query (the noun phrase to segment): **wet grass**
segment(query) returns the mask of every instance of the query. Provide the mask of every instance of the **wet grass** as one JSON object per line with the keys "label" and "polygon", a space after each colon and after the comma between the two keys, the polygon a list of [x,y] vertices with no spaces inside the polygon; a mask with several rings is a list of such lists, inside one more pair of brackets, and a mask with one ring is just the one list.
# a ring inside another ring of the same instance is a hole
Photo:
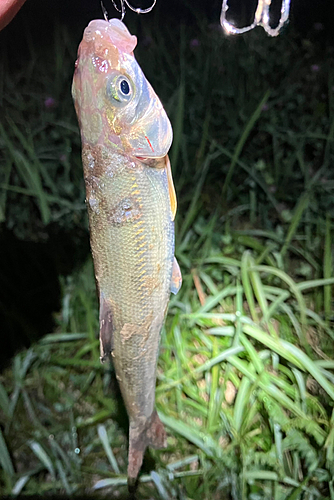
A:
{"label": "wet grass", "polygon": [[[289,498],[329,498],[333,465],[333,441],[332,402],[334,398],[334,361],[331,356],[334,333],[324,318],[314,311],[314,290],[324,293],[325,287],[334,283],[334,278],[296,282],[281,269],[256,261],[256,253],[246,250],[239,256],[229,257],[216,249],[185,276],[183,291],[171,302],[170,311],[162,338],[158,370],[157,405],[161,418],[169,432],[167,449],[163,452],[150,450],[139,488],[139,498],[231,498]],[[127,421],[118,393],[112,368],[102,366],[99,361],[96,334],[99,319],[91,260],[73,279],[63,280],[63,308],[58,317],[59,327],[56,333],[47,335],[27,351],[15,356],[12,368],[2,375],[0,389],[3,428],[0,441],[3,486],[7,492],[32,494],[37,491],[72,494],[102,489],[111,494],[126,492]],[[274,258],[272,249],[266,258]]]}
{"label": "wet grass", "polygon": [[[154,22],[160,23],[158,8],[153,22],[142,18],[137,22],[142,31],[137,56],[147,76],[162,99],[173,122],[174,142],[170,153],[179,203],[176,225],[177,255],[183,274],[183,287],[171,301],[161,342],[156,397],[160,417],[168,429],[168,448],[163,451],[150,450],[146,457],[137,498],[296,500],[334,499],[334,442],[333,401],[334,397],[333,314],[333,171],[333,76],[328,53],[291,33],[272,41],[259,31],[234,40],[224,39],[216,26],[195,25],[156,32]],[[126,496],[127,421],[111,366],[100,365],[97,336],[98,311],[91,259],[71,276],[61,277],[63,299],[56,330],[13,358],[12,366],[0,376],[0,488],[4,494],[44,494]],[[55,38],[55,59],[40,69],[37,63],[38,56],[31,47],[30,65],[21,72],[9,71],[9,62],[1,58],[8,71],[0,72],[2,93],[0,205],[3,223],[24,238],[42,238],[50,221],[74,229],[85,223],[78,134],[68,92],[75,41],[58,33]],[[38,82],[39,93],[32,92]]]}

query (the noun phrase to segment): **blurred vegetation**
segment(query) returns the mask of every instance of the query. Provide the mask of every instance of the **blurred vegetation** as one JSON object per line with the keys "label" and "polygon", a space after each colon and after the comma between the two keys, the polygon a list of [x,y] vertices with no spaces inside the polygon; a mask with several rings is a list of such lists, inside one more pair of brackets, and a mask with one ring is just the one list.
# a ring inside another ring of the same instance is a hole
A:
{"label": "blurred vegetation", "polygon": [[[158,370],[157,407],[169,433],[167,451],[148,451],[137,498],[296,500],[334,499],[334,467],[333,246],[334,191],[333,160],[334,109],[332,52],[286,31],[279,39],[268,39],[261,29],[239,38],[224,38],[218,26],[198,22],[187,26],[164,27],[157,8],[152,17],[136,19],[128,28],[139,35],[136,57],[164,104],[173,123],[174,140],[170,155],[179,203],[176,225],[176,254],[183,272],[183,287],[177,296],[172,298],[162,339]],[[83,268],[62,279],[62,308],[56,317],[57,329],[14,357],[12,366],[0,376],[0,489],[5,494],[91,493],[112,496],[126,495],[127,423],[111,367],[100,366],[97,341],[98,313],[92,264],[90,258]],[[52,56],[27,38],[28,59],[14,69],[7,46],[2,46],[0,77],[0,215],[3,227],[12,229],[21,239],[45,240],[51,223],[75,232],[86,223],[79,136],[70,95],[70,86],[77,43],[64,28],[56,27]]]}

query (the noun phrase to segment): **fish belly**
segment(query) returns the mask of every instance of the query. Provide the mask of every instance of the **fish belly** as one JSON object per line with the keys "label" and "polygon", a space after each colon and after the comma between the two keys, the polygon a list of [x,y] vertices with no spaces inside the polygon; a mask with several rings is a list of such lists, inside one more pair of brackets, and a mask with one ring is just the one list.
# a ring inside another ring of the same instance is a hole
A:
{"label": "fish belly", "polygon": [[147,165],[139,160],[112,153],[100,147],[83,149],[83,158],[91,237],[91,244],[94,261],[95,273],[100,295],[100,329],[105,332],[102,337],[102,356],[107,348],[111,351],[116,374],[127,410],[132,427],[142,427],[151,418],[154,409],[156,372],[160,334],[169,300],[174,252],[174,225],[171,212],[166,169]]}

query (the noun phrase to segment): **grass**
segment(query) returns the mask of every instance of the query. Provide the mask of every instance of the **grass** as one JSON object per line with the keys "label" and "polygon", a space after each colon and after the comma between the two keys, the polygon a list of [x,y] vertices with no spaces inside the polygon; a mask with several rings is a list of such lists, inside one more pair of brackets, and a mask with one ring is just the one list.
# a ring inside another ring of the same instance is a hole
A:
{"label": "grass", "polygon": [[[329,356],[334,333],[322,318],[309,308],[314,287],[321,289],[334,282],[334,278],[296,283],[281,270],[265,265],[256,265],[249,250],[244,250],[240,260],[226,257],[221,253],[207,258],[193,270],[193,276],[186,274],[184,290],[171,303],[170,312],[162,339],[158,370],[157,403],[161,419],[169,430],[167,451],[151,451],[140,486],[139,498],[226,498],[233,491],[232,498],[303,498],[328,498],[333,468],[333,439],[334,361]],[[27,351],[16,355],[12,368],[2,375],[0,394],[4,431],[0,441],[3,484],[7,491],[33,493],[38,482],[45,492],[63,491],[70,494],[107,488],[125,493],[127,451],[127,422],[115,386],[112,367],[104,368],[98,361],[96,332],[98,327],[97,306],[91,260],[72,280],[63,280],[64,300],[57,333],[47,335]],[[307,340],[309,355],[303,350],[304,335]],[[206,299],[202,305],[199,298],[203,293]],[[10,443],[10,455],[6,443]]]}
{"label": "grass", "polygon": [[[183,288],[171,301],[161,342],[156,397],[158,412],[168,431],[168,448],[163,451],[148,451],[137,497],[164,499],[299,499],[303,500],[334,499],[334,472],[333,241],[333,122],[333,72],[319,46],[290,33],[271,41],[260,31],[235,39],[225,39],[217,29],[196,19],[196,24],[157,32],[155,26],[162,26],[158,7],[153,18],[137,18],[137,28],[142,31],[136,56],[165,105],[173,122],[174,138],[171,156],[179,204],[176,223],[177,257],[183,272]],[[13,358],[12,366],[0,375],[0,490],[5,494],[96,494],[126,496],[127,422],[112,368],[100,365],[98,351],[98,312],[92,263],[89,258],[84,267],[61,279],[63,299],[56,330]],[[53,53],[41,67],[38,63],[40,49],[32,42],[28,44],[29,58],[25,68],[13,71],[4,44],[0,74],[1,104],[0,213],[4,225],[23,238],[43,239],[51,223],[74,230],[85,224],[84,195],[77,130],[69,90],[76,43],[60,28],[55,31]],[[49,96],[55,101],[50,108],[44,104]]]}

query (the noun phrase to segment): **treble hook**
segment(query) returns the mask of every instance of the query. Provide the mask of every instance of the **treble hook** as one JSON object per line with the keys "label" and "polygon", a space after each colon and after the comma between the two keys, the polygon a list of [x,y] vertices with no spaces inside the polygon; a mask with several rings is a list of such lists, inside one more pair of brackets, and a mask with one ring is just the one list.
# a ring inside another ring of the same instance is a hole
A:
{"label": "treble hook", "polygon": [[[115,9],[119,12],[121,13],[121,21],[123,21],[125,14],[125,4],[131,10],[137,13],[138,14],[145,14],[151,12],[154,7],[156,3],[156,0],[153,0],[153,4],[149,7],[145,9],[137,8],[131,5],[129,1],[130,0],[120,0],[120,2],[121,8],[120,8],[116,5],[115,0],[111,0]],[[104,14],[104,18],[105,16],[105,12],[103,12]]]}

